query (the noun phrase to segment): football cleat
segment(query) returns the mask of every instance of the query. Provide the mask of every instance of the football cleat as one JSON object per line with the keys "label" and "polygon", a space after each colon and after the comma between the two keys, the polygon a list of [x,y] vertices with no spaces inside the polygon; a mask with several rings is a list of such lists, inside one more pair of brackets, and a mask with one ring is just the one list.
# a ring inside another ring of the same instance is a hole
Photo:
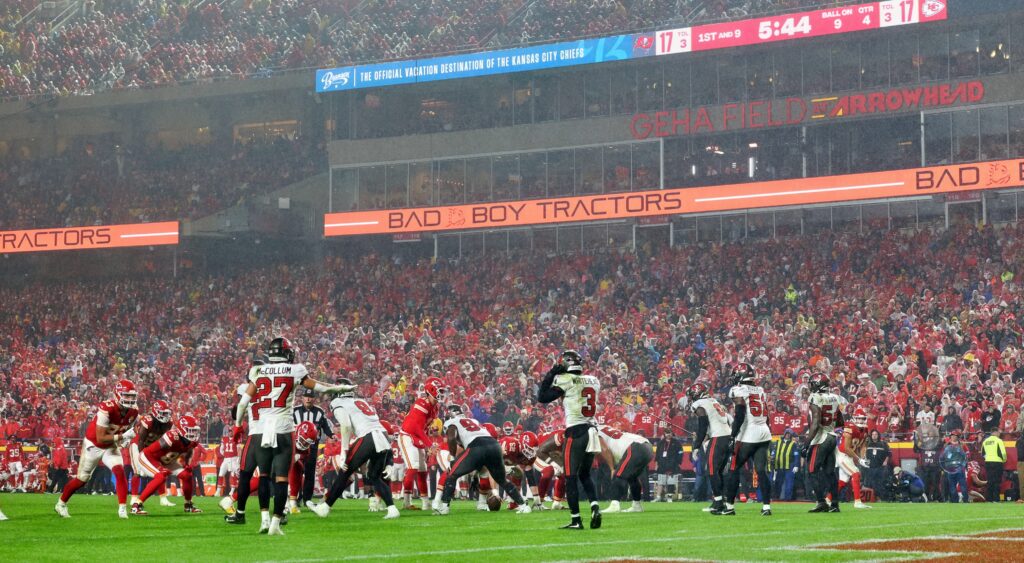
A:
{"label": "football cleat", "polygon": [[609,505],[603,512],[606,513],[616,513],[621,512],[621,508],[619,500],[612,500]]}
{"label": "football cleat", "polygon": [[513,501],[510,501],[508,506],[508,510],[513,511],[518,509],[519,505]]}
{"label": "football cleat", "polygon": [[293,504],[292,506],[288,508],[288,510],[287,514],[296,515],[301,513],[301,512],[298,506]]}
{"label": "football cleat", "polygon": [[189,513],[198,514],[204,512],[200,508],[196,507],[192,502],[186,502],[184,505],[184,512]]}
{"label": "football cleat", "polygon": [[540,511],[551,510],[543,504],[544,503],[536,499],[532,507],[534,509],[532,510]]}
{"label": "football cleat", "polygon": [[234,503],[233,499],[229,496],[224,496],[218,503],[220,507],[226,514],[230,515],[235,513]]}
{"label": "football cleat", "polygon": [[628,513],[640,513],[644,512],[643,505],[639,502],[633,502],[630,508],[624,511]]}
{"label": "football cleat", "polygon": [[244,525],[246,522],[245,514],[240,512],[235,511],[231,514],[225,516],[224,519],[225,523],[231,524]]}
{"label": "football cleat", "polygon": [[734,508],[723,507],[719,511],[714,511],[710,514],[716,515],[733,516],[737,515]]}
{"label": "football cleat", "polygon": [[1,510],[0,513],[0,521],[6,521],[9,519]]}
{"label": "football cleat", "polygon": [[554,502],[553,500],[551,505],[550,510],[561,510],[565,508],[563,504],[560,501],[556,500]]}
{"label": "football cleat", "polygon": [[319,517],[326,518],[329,514],[332,508],[326,502],[322,502],[318,504],[314,505],[311,501],[307,501],[306,506]]}
{"label": "football cleat", "polygon": [[528,514],[532,512],[532,510],[529,504],[523,504],[516,509],[516,513],[519,514]]}
{"label": "football cleat", "polygon": [[761,511],[761,516],[772,516],[772,512],[770,508],[763,508]]}
{"label": "football cleat", "polygon": [[268,512],[261,512],[261,521],[260,528],[258,534],[267,534],[269,530],[271,520]]}
{"label": "football cleat", "polygon": [[591,505],[591,512],[590,529],[600,529],[602,522],[602,516],[599,507],[596,505]]}
{"label": "football cleat", "polygon": [[559,529],[580,530],[585,529],[580,518],[574,518],[569,524],[561,527]]}
{"label": "football cleat", "polygon": [[142,503],[133,503],[131,509],[131,515],[148,515],[144,508]]}
{"label": "football cleat", "polygon": [[171,502],[167,496],[161,496],[160,499],[160,506],[167,507],[175,507],[176,503]]}
{"label": "football cleat", "polygon": [[812,513],[823,513],[829,511],[829,506],[824,503],[817,503],[815,507],[807,512]]}
{"label": "football cleat", "polygon": [[[486,500],[478,501],[476,506],[476,510],[487,512],[491,510],[487,504]],[[435,505],[433,508],[436,511],[441,504],[438,500],[436,507]]]}
{"label": "football cleat", "polygon": [[400,517],[400,512],[396,506],[392,505],[387,507],[387,513],[383,519],[387,520],[396,519]]}
{"label": "football cleat", "polygon": [[54,507],[55,512],[62,518],[71,518],[66,504],[62,501],[58,501]]}
{"label": "football cleat", "polygon": [[119,505],[118,510],[118,517],[121,519],[128,519],[128,509],[126,505]]}
{"label": "football cleat", "polygon": [[275,516],[271,519],[267,534],[267,535],[272,536],[276,535],[280,536],[284,536],[283,530],[281,528],[282,523],[280,517]]}
{"label": "football cleat", "polygon": [[382,510],[382,503],[381,499],[375,496],[371,496],[368,503],[368,512],[378,512]]}
{"label": "football cleat", "polygon": [[449,505],[441,504],[438,508],[433,510],[433,515],[442,515],[442,516],[450,514],[450,509]]}
{"label": "football cleat", "polygon": [[829,508],[828,512],[831,513],[839,513],[840,509],[838,504],[834,504]]}
{"label": "football cleat", "polygon": [[872,507],[866,504],[861,500],[855,500],[854,504],[853,505],[855,509],[868,509],[872,508]]}

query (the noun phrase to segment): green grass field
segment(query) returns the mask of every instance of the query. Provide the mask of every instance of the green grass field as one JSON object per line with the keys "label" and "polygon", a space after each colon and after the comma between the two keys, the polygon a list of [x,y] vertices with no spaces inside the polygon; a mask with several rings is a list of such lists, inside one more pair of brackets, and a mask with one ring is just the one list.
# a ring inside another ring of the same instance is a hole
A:
{"label": "green grass field", "polygon": [[[0,523],[0,561],[312,561],[380,560],[421,561],[565,561],[650,558],[712,560],[844,561],[923,557],[904,552],[868,551],[821,551],[808,546],[843,542],[968,534],[1024,527],[1024,505],[876,504],[872,510],[856,511],[850,506],[840,514],[807,514],[808,504],[778,504],[771,519],[759,516],[759,504],[740,505],[736,517],[713,517],[701,512],[702,503],[647,504],[645,514],[606,514],[602,530],[566,531],[555,529],[569,519],[566,511],[517,515],[510,512],[480,513],[468,502],[454,502],[451,516],[441,517],[422,512],[406,512],[396,521],[381,521],[381,514],[366,512],[366,501],[341,501],[326,520],[307,512],[292,517],[283,537],[258,536],[258,513],[252,503],[247,527],[226,526],[213,498],[198,499],[204,515],[184,515],[179,497],[176,508],[162,508],[155,502],[148,503],[149,516],[122,521],[117,518],[115,497],[79,496],[68,503],[73,517],[63,521],[53,511],[54,495],[0,495],[0,506],[12,520]],[[986,546],[1000,542],[975,541]]]}

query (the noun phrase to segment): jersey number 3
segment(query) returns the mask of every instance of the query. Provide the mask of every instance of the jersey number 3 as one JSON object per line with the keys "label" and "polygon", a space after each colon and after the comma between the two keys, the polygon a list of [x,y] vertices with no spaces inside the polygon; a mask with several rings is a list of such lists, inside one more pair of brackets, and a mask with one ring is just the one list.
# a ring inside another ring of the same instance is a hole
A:
{"label": "jersey number 3", "polygon": [[597,393],[595,389],[591,387],[584,387],[581,392],[581,395],[583,399],[583,403],[581,409],[581,415],[588,418],[595,416],[597,409]]}
{"label": "jersey number 3", "polygon": [[294,384],[294,379],[291,377],[276,377],[272,379],[265,377],[260,377],[255,382],[256,388],[256,392],[253,398],[254,402],[251,405],[253,420],[259,420],[261,410],[270,406],[272,401],[270,394],[274,388],[280,388],[281,392],[273,403],[273,408],[283,408],[287,406],[288,401],[291,397]]}

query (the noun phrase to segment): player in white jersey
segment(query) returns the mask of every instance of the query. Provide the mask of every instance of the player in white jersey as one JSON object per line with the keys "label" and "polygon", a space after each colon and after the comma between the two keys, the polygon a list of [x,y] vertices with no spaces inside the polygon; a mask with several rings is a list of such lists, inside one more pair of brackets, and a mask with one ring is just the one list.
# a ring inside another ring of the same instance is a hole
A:
{"label": "player in white jersey", "polygon": [[[818,513],[827,512],[839,512],[838,494],[839,490],[836,466],[836,442],[835,429],[843,426],[843,409],[847,401],[840,396],[831,392],[829,378],[821,372],[812,375],[809,381],[811,393],[809,399],[809,426],[803,451],[808,460],[808,476],[813,487],[817,504],[810,512]],[[826,500],[827,493],[831,493],[831,506]]]}
{"label": "player in white jersey", "polygon": [[[260,533],[283,535],[280,524],[283,517],[288,495],[288,476],[293,454],[292,434],[295,426],[293,415],[295,395],[300,386],[320,392],[342,392],[354,389],[352,385],[327,385],[310,378],[304,365],[295,363],[296,351],[288,339],[279,336],[271,341],[267,350],[269,363],[252,367],[249,373],[249,382],[236,410],[235,435],[239,435],[243,417],[248,416],[249,436],[241,452],[242,467],[239,478],[239,492],[236,512],[225,520],[230,523],[244,524],[245,499],[249,496],[249,482],[255,470],[259,469],[261,481],[266,481],[267,485],[258,488],[261,517]],[[269,515],[270,487],[269,478],[274,475],[274,516]]]}
{"label": "player in white jersey", "polygon": [[725,475],[732,450],[731,419],[726,410],[717,400],[710,396],[710,390],[705,384],[697,382],[687,390],[691,409],[698,422],[698,428],[693,442],[695,447],[703,449],[706,437],[708,443],[706,453],[708,477],[710,478],[713,500],[712,506],[704,510],[719,512],[724,509],[723,497],[725,486]]}
{"label": "player in white jersey", "polygon": [[531,513],[531,508],[525,501],[517,488],[507,481],[502,450],[497,440],[476,420],[464,414],[463,408],[457,405],[452,405],[447,408],[448,418],[443,425],[443,433],[447,441],[448,451],[437,454],[448,456],[450,470],[446,473],[442,496],[439,503],[434,510],[434,514],[447,515],[450,511],[450,503],[454,495],[458,479],[475,471],[486,468],[491,478],[518,506],[517,513]]}
{"label": "player in white jersey", "polygon": [[753,460],[754,468],[758,481],[758,494],[762,503],[761,516],[771,516],[771,481],[767,470],[768,456],[772,437],[768,422],[767,402],[764,390],[755,384],[756,376],[753,366],[741,362],[732,369],[732,386],[729,393],[734,405],[735,412],[730,436],[734,439],[732,463],[726,481],[725,503],[722,510],[710,512],[717,515],[735,515],[734,504],[739,485],[740,471],[749,460]]}
{"label": "player in white jersey", "polygon": [[551,368],[542,381],[538,393],[538,402],[546,404],[562,398],[565,415],[564,469],[566,482],[567,501],[571,514],[571,522],[562,529],[583,530],[579,507],[578,484],[582,486],[590,501],[591,514],[590,527],[594,529],[600,528],[602,521],[595,488],[590,473],[594,458],[601,450],[595,419],[598,409],[600,382],[596,377],[584,375],[581,356],[573,350],[563,352],[560,362]]}
{"label": "player in white jersey", "polygon": [[[394,504],[390,486],[383,478],[386,467],[390,464],[392,452],[387,432],[373,406],[363,399],[356,397],[353,391],[346,391],[329,404],[338,425],[341,446],[339,474],[321,503],[314,505],[309,501],[305,504],[320,517],[326,517],[335,502],[349,486],[352,477],[364,464],[368,464],[364,479],[383,501],[387,508],[387,514],[383,519],[394,519],[400,516],[399,510]],[[347,386],[354,386],[350,379],[340,378],[337,383]]]}
{"label": "player in white jersey", "polygon": [[601,458],[608,466],[613,477],[611,493],[612,501],[604,513],[622,512],[619,500],[628,489],[633,504],[624,512],[643,512],[641,501],[642,484],[645,479],[647,466],[654,458],[653,447],[647,439],[637,434],[622,431],[609,426],[600,426],[599,437],[602,447]]}

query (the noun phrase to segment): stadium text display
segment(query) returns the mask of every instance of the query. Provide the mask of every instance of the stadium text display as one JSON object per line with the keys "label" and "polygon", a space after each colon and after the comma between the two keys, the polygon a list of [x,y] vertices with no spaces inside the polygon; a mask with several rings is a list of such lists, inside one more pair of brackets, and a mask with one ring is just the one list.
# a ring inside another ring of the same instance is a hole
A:
{"label": "stadium text display", "polygon": [[652,138],[692,135],[725,131],[787,126],[844,118],[861,117],[979,103],[985,100],[985,86],[981,80],[900,88],[879,91],[805,98],[793,97],[782,99],[729,103],[722,105],[634,114],[630,124],[630,134],[637,140]]}
{"label": "stadium text display", "polygon": [[334,213],[325,215],[325,237],[340,236],[500,228],[563,223],[628,219],[665,215],[712,212],[937,194],[1007,188],[1024,185],[1024,158],[1000,161],[846,175],[705,187],[658,190],[597,195],[447,206]]}
{"label": "stadium text display", "polygon": [[162,222],[156,223],[109,225],[30,230],[0,231],[0,253],[18,253],[69,250],[165,245],[176,245],[179,241],[179,222]]}
{"label": "stadium text display", "polygon": [[945,0],[887,0],[851,6],[690,27],[501,50],[317,70],[315,78],[316,92],[330,92],[511,73],[635,59],[651,56],[718,50],[772,42],[818,37],[945,20],[949,16]]}

